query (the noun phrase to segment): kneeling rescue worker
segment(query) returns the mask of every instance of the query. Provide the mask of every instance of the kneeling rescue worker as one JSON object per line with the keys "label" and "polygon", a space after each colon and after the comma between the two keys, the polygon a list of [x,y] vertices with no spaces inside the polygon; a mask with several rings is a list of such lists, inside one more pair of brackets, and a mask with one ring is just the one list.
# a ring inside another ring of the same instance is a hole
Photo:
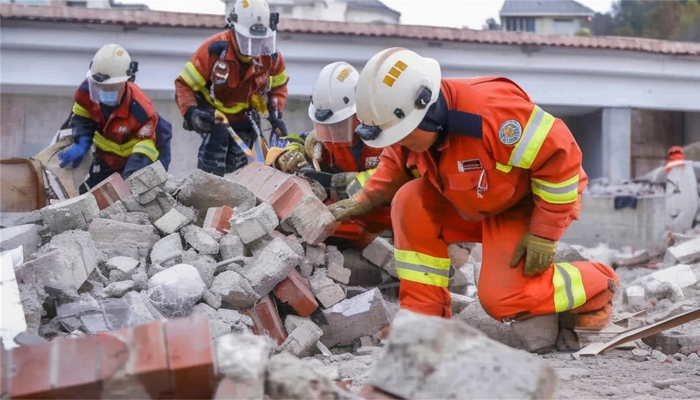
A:
{"label": "kneeling rescue worker", "polygon": [[[353,194],[360,190],[370,176],[375,173],[382,150],[365,145],[354,132],[359,123],[356,116],[355,88],[359,74],[356,69],[346,62],[338,61],[324,67],[314,83],[311,102],[308,109],[309,118],[314,122],[314,131],[295,139],[290,137],[285,148],[271,148],[266,160],[267,164],[288,173],[294,172],[311,161],[317,168],[333,174],[330,182],[331,198],[327,203],[331,203],[348,194]],[[391,230],[390,207],[379,203],[372,211],[343,222],[330,237],[348,240],[356,248],[363,248],[384,231]],[[336,215],[343,211],[331,205],[329,209]]]}
{"label": "kneeling rescue worker", "polygon": [[90,65],[86,78],[75,93],[71,119],[73,144],[58,155],[61,169],[70,165],[77,167],[94,144],[96,148],[95,155],[87,179],[79,189],[81,194],[86,192],[117,171],[125,179],[136,171],[149,165],[159,159],[167,170],[170,160],[170,142],[172,135],[171,124],[157,114],[150,100],[134,82],[138,64],[132,61],[129,55],[121,45],[110,44],[102,47],[95,55]]}
{"label": "kneeling rescue worker", "polygon": [[450,264],[447,245],[454,242],[483,242],[483,259],[478,290],[481,303],[488,314],[500,321],[520,320],[542,314],[569,313],[577,316],[577,327],[583,329],[602,329],[610,319],[612,298],[620,280],[612,268],[596,262],[553,263],[557,241],[572,221],[578,219],[582,193],[587,184],[587,177],[581,167],[582,153],[565,124],[536,105],[520,87],[506,78],[441,79],[441,69],[437,61],[403,48],[389,48],[372,57],[361,72],[357,85],[357,115],[361,123],[355,131],[367,145],[384,148],[380,162],[381,167],[365,184],[365,196],[343,200],[351,211],[403,173],[405,163],[418,167],[421,177],[404,184],[397,192],[392,203],[391,215],[393,224],[396,266],[401,282],[399,295],[402,308],[429,315],[451,318],[451,298],[447,289]]}

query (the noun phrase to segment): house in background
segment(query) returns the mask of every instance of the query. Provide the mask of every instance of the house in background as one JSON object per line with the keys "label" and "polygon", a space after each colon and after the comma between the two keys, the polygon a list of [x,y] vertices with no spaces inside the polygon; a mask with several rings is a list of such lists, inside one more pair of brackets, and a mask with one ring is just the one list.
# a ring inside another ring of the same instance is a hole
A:
{"label": "house in background", "polygon": [[591,9],[573,0],[505,0],[504,4],[499,13],[502,29],[507,31],[526,32],[541,34],[566,34],[573,35],[580,31],[592,18],[595,12]]}
{"label": "house in background", "polygon": [[[299,19],[329,21],[365,23],[399,24],[401,13],[390,8],[378,0],[267,0],[272,12],[278,12],[281,19]],[[235,0],[222,0],[226,5],[226,14],[233,8]]]}
{"label": "house in background", "polygon": [[15,4],[41,6],[61,6],[87,8],[106,8],[104,9],[113,8],[125,9],[144,10],[149,10],[148,6],[141,4],[123,4],[113,0],[0,0],[0,3]]}

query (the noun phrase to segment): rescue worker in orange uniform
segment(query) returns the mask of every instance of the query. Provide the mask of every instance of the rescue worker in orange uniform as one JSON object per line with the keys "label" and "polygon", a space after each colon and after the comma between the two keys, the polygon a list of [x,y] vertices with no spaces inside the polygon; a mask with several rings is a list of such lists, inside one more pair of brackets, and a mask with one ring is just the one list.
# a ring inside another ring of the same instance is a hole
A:
{"label": "rescue worker in orange uniform", "polygon": [[286,129],[282,117],[287,97],[287,78],[283,58],[276,48],[277,13],[271,13],[265,0],[237,0],[227,19],[228,29],[209,38],[198,48],[176,80],[176,101],[184,118],[183,129],[197,131],[204,139],[198,153],[198,168],[220,176],[234,171],[246,165],[248,161],[245,155],[228,131],[225,125],[215,123],[214,113],[216,109],[226,116],[231,127],[247,146],[256,152],[260,161],[264,160],[263,152],[265,147],[257,131],[260,122],[257,117],[267,118],[276,134],[286,136]]}
{"label": "rescue worker in orange uniform", "polygon": [[[265,163],[290,174],[311,163],[324,172],[334,173],[331,179],[331,199],[327,202],[330,204],[359,190],[376,170],[382,150],[365,145],[354,132],[359,123],[356,116],[355,87],[359,74],[356,69],[346,62],[338,61],[325,66],[314,83],[311,102],[307,112],[314,125],[314,131],[299,136],[282,138],[287,140],[270,149]],[[389,205],[380,205],[368,213],[344,222],[337,228],[332,237],[351,241],[355,248],[363,248],[384,231],[391,229],[390,209]]]}
{"label": "rescue worker in orange uniform", "polygon": [[[611,318],[611,300],[620,280],[611,268],[596,262],[553,263],[557,242],[572,221],[578,219],[582,193],[587,184],[587,177],[581,167],[582,154],[572,135],[564,123],[537,106],[521,88],[507,78],[442,79],[438,62],[402,48],[389,48],[372,57],[361,72],[357,85],[357,115],[361,123],[355,131],[367,145],[384,148],[377,172],[370,178],[362,191],[341,202],[345,212],[339,219],[360,215],[395,192],[392,207],[396,268],[401,281],[400,300],[402,308],[429,315],[451,318],[451,298],[447,289],[449,267],[448,244],[456,242],[483,242],[483,257],[478,290],[480,302],[488,314],[499,321],[520,320],[542,314],[569,313],[577,315],[577,326],[582,329],[601,329]],[[404,161],[417,167],[423,177],[407,182],[403,173]]]}
{"label": "rescue worker in orange uniform", "polygon": [[683,166],[685,165],[684,154],[683,149],[679,146],[673,146],[669,149],[667,162],[664,167],[664,172],[667,173],[673,168]]}
{"label": "rescue worker in orange uniform", "polygon": [[138,64],[132,61],[126,50],[121,45],[109,44],[101,48],[95,55],[91,63],[85,80],[75,93],[71,119],[73,144],[58,155],[61,169],[68,166],[77,167],[94,144],[96,148],[95,155],[87,179],[79,189],[81,194],[86,192],[117,171],[125,179],[138,170],[159,160],[167,170],[170,160],[170,142],[172,131],[170,123],[157,114],[150,100],[134,82]]}

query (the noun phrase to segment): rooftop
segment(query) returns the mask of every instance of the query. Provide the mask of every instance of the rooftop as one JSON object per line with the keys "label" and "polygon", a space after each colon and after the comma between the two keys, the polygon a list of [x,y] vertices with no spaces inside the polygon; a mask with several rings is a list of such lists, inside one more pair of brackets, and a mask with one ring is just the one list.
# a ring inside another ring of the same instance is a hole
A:
{"label": "rooftop", "polygon": [[593,10],[573,0],[505,0],[499,14],[501,17],[506,16],[591,16],[595,14]]}

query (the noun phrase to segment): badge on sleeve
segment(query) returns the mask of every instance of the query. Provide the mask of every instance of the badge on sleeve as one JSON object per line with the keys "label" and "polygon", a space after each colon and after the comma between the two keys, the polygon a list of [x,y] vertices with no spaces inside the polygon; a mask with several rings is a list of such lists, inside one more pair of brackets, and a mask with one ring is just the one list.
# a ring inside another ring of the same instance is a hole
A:
{"label": "badge on sleeve", "polygon": [[519,122],[516,120],[511,119],[504,122],[501,126],[499,130],[499,138],[501,142],[507,145],[513,145],[517,143],[520,139],[522,135],[522,128]]}

